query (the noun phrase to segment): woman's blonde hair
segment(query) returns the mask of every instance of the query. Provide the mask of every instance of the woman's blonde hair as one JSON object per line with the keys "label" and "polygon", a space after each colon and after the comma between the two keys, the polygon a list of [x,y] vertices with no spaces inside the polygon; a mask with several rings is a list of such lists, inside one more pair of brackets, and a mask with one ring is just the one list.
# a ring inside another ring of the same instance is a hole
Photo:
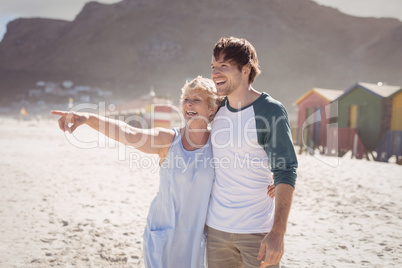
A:
{"label": "woman's blonde hair", "polygon": [[[191,82],[186,81],[186,82],[182,89],[182,93],[180,99],[180,103],[182,104],[184,100],[184,97],[187,92],[192,92],[190,91],[198,90],[202,91],[206,93],[208,97],[208,104],[209,108],[215,109],[216,107],[220,105],[224,97],[218,96],[216,88],[214,82],[210,79],[204,78],[201,76],[197,76],[197,77],[190,81]],[[212,121],[214,115],[209,118],[210,121]]]}

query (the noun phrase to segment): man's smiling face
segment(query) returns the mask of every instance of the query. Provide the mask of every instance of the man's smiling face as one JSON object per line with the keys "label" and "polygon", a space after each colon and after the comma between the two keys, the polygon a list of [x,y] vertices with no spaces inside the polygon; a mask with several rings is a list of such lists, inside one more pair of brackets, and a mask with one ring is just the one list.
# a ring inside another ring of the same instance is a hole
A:
{"label": "man's smiling face", "polygon": [[218,60],[214,58],[216,57],[212,57],[211,66],[212,72],[211,77],[214,82],[216,86],[218,95],[225,96],[229,95],[239,88],[241,84],[242,78],[242,73],[239,69],[236,63],[232,60],[225,60],[223,54],[221,54]]}

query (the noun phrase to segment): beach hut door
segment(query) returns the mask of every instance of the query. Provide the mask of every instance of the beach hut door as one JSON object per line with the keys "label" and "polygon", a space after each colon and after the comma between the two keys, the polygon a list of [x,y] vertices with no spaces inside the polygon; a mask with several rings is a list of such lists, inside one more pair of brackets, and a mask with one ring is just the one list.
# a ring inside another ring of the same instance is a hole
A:
{"label": "beach hut door", "polygon": [[[313,148],[314,146],[313,135],[312,126],[311,124],[306,127],[305,127],[303,131],[304,131],[303,135],[304,139],[304,144],[308,146],[309,148]],[[306,110],[306,117],[308,120],[313,113],[313,109],[312,107],[308,107]]]}
{"label": "beach hut door", "polygon": [[358,110],[358,106],[356,105],[350,105],[349,110],[349,128],[356,129],[357,125]]}
{"label": "beach hut door", "polygon": [[314,135],[314,142],[315,146],[317,146],[321,144],[320,138],[320,134],[321,130],[320,131],[321,125],[321,108],[317,107],[315,112]]}

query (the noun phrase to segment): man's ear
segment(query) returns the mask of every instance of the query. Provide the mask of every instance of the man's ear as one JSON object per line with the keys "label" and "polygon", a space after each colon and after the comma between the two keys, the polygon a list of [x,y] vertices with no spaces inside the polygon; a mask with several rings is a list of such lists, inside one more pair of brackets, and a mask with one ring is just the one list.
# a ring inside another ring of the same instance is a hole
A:
{"label": "man's ear", "polygon": [[243,66],[242,70],[242,74],[247,75],[249,75],[251,71],[251,66],[249,64],[245,64],[247,65]]}

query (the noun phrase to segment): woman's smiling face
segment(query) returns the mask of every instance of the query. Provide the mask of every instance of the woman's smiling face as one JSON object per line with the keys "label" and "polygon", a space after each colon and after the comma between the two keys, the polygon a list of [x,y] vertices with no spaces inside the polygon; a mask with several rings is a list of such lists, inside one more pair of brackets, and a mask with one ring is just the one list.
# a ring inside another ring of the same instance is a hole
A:
{"label": "woman's smiling face", "polygon": [[214,109],[210,107],[209,108],[208,94],[201,90],[192,90],[184,93],[182,99],[182,109],[184,117],[187,123],[194,120],[203,120],[208,124],[210,116],[214,113]]}

